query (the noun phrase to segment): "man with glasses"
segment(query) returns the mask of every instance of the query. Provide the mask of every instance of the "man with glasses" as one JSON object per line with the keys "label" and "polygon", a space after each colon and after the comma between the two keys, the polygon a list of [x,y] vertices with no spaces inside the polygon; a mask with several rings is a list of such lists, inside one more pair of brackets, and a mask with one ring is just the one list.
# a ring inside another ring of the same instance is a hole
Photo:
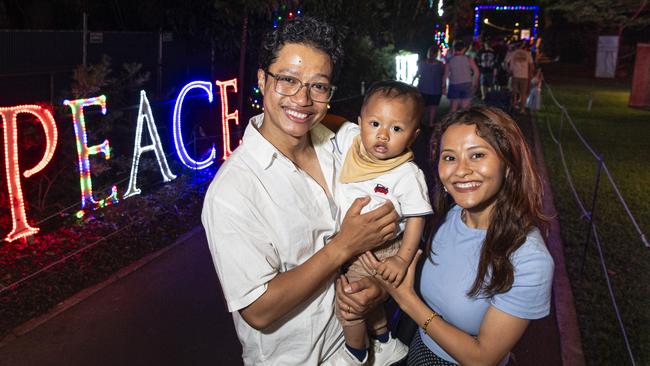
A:
{"label": "man with glasses", "polygon": [[[237,333],[243,348],[243,357],[245,365],[305,365],[334,364],[334,354],[342,348],[342,329],[334,314],[335,284],[339,269],[348,260],[393,238],[398,217],[390,203],[362,215],[360,211],[370,200],[366,197],[357,200],[342,221],[333,198],[340,163],[334,157],[334,134],[320,124],[335,89],[331,82],[342,57],[342,47],[337,33],[330,25],[304,16],[288,21],[265,37],[260,54],[260,68],[257,73],[258,83],[264,97],[264,114],[251,118],[241,144],[219,170],[206,195],[202,216],[212,256],[228,308],[232,313]],[[356,319],[386,296],[370,277],[349,285],[343,276],[337,282],[339,307],[347,318]]]}
{"label": "man with glasses", "polygon": [[275,79],[275,91],[281,95],[290,96],[294,96],[304,87],[309,90],[309,95],[314,102],[323,103],[328,103],[331,99],[336,88],[337,87],[327,83],[320,82],[310,83],[304,83],[298,79],[288,75],[274,74],[266,70],[265,73]]}

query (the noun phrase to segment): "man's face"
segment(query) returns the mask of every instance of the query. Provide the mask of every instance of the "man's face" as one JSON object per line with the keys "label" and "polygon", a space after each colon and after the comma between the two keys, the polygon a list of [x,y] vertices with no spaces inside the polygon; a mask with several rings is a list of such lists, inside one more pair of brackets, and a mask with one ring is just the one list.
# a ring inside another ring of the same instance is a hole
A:
{"label": "man's face", "polygon": [[[275,91],[275,79],[260,69],[257,74],[259,87],[264,97],[264,121],[261,131],[265,136],[302,138],[311,128],[322,120],[327,112],[327,102],[316,102],[312,100],[307,87],[303,87],[293,96],[282,95]],[[276,76],[289,76],[299,80],[303,83],[330,83],[333,69],[330,56],[315,48],[301,44],[287,43],[280,49],[274,62],[270,65],[267,71]]]}
{"label": "man's face", "polygon": [[403,97],[386,97],[375,93],[366,103],[362,110],[358,121],[361,131],[361,139],[366,151],[377,159],[384,160],[398,156],[411,145],[419,133],[418,120],[414,114],[415,104],[412,99]]}

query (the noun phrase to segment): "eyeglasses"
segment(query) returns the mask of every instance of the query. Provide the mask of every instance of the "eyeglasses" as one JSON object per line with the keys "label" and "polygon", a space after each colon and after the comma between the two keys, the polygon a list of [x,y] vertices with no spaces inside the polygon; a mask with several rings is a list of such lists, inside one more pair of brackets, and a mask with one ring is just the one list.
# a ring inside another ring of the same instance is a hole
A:
{"label": "eyeglasses", "polygon": [[272,73],[268,71],[264,72],[275,79],[274,90],[278,93],[285,96],[295,96],[304,86],[308,89],[310,98],[316,102],[326,103],[330,101],[336,88],[337,87],[326,83],[322,83],[318,82],[314,83],[304,83],[300,80],[294,77],[286,75]]}

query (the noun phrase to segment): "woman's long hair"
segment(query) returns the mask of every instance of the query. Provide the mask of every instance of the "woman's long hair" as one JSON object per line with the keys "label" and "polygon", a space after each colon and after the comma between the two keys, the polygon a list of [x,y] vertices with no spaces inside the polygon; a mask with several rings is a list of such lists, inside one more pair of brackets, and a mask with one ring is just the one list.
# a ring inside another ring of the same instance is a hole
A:
{"label": "woman's long hair", "polygon": [[444,221],[447,214],[453,203],[452,198],[445,192],[438,175],[438,166],[440,159],[441,137],[450,126],[460,124],[476,126],[476,133],[493,147],[505,167],[505,176],[502,186],[496,195],[485,240],[481,248],[477,274],[468,296],[491,296],[509,291],[514,281],[514,270],[510,257],[525,241],[528,233],[536,227],[543,231],[547,228],[548,218],[542,213],[542,200],[543,192],[540,178],[535,170],[530,150],[521,131],[514,120],[500,109],[483,106],[476,106],[448,115],[441,123],[441,127],[432,136],[430,148],[434,180],[431,191],[434,214],[428,222],[426,252],[431,260],[432,240],[437,230]]}

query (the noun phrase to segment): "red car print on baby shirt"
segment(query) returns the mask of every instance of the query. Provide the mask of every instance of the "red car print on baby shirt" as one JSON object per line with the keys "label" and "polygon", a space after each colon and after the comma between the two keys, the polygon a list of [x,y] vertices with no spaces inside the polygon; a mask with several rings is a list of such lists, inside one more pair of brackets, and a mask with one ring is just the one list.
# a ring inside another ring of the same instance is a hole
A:
{"label": "red car print on baby shirt", "polygon": [[389,189],[386,187],[380,184],[377,184],[374,189],[375,194],[376,193],[380,193],[386,195],[389,193]]}

